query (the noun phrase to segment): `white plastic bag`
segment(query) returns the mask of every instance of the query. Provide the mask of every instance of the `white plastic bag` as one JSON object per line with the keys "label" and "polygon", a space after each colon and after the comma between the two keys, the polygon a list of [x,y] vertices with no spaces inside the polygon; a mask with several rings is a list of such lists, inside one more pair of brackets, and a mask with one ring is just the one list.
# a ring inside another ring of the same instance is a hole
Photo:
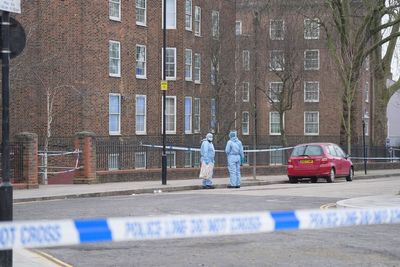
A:
{"label": "white plastic bag", "polygon": [[212,179],[213,171],[214,164],[212,163],[206,164],[203,162],[202,161],[201,165],[199,177],[201,179]]}

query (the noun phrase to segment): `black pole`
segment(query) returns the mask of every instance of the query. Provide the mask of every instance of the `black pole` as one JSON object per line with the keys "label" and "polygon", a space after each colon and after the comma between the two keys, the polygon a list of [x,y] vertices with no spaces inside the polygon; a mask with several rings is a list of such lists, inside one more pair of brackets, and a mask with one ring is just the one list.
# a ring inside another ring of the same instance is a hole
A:
{"label": "black pole", "polygon": [[366,149],[365,132],[365,122],[366,121],[362,120],[362,124],[363,140],[363,150],[364,166],[364,171],[366,175],[367,173],[367,166],[366,155],[367,157]]}
{"label": "black pole", "polygon": [[[10,86],[9,79],[10,44],[10,13],[5,11],[2,12],[1,27],[1,33],[2,45],[1,49],[2,67],[2,136],[1,157],[2,179],[2,183],[0,187],[0,221],[12,221],[13,217],[12,205],[13,197],[13,189],[10,180],[10,158],[9,135],[9,90]],[[12,250],[4,250],[0,252],[0,267],[8,267],[12,266]]]}
{"label": "black pole", "polygon": [[[162,185],[166,185],[167,183],[167,165],[166,144],[166,119],[165,115],[166,109],[166,90],[163,90],[163,109],[162,113],[163,119],[163,128],[162,139],[163,143],[162,156]],[[166,0],[163,0],[163,79],[165,82],[166,78]]]}

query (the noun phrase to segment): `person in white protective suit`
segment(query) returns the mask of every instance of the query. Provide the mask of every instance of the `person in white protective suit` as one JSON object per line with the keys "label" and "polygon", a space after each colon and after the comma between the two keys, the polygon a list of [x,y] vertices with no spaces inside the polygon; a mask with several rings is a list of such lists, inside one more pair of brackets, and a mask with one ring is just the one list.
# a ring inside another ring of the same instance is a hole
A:
{"label": "person in white protective suit", "polygon": [[214,189],[212,182],[213,171],[215,160],[214,161],[215,155],[215,151],[213,143],[212,144],[213,139],[213,135],[209,132],[206,136],[206,138],[202,140],[201,149],[200,148],[201,156],[201,165],[200,178],[204,178],[203,179],[202,183],[203,189]]}
{"label": "person in white protective suit", "polygon": [[240,172],[240,166],[244,158],[243,146],[241,142],[237,137],[237,132],[232,130],[229,134],[230,141],[229,139],[228,141],[225,150],[227,156],[229,175],[230,173],[230,185],[228,185],[228,188],[240,188],[241,177]]}

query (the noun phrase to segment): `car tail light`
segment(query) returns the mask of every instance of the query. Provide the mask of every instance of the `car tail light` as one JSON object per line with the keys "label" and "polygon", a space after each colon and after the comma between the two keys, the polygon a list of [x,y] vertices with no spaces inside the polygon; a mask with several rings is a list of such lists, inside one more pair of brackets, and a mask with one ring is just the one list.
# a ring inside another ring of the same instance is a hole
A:
{"label": "car tail light", "polygon": [[328,158],[322,158],[321,160],[321,164],[325,164],[328,163]]}
{"label": "car tail light", "polygon": [[288,159],[288,165],[292,165],[292,160],[290,159]]}

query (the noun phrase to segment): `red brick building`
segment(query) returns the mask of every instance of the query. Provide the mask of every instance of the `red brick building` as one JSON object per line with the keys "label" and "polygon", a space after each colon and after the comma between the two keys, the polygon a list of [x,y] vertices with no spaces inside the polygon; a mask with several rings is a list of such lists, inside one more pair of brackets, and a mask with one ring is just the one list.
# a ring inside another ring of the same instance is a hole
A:
{"label": "red brick building", "polygon": [[[71,136],[80,131],[92,131],[99,136],[161,135],[162,127],[161,119],[162,101],[162,94],[160,90],[163,39],[162,18],[162,1],[143,0],[139,1],[120,0],[98,1],[36,1],[22,1],[22,13],[16,17],[25,28],[28,35],[27,47],[23,54],[12,62],[11,125],[12,134],[23,131],[37,132],[41,138],[45,135],[48,114],[53,115],[51,127],[51,136]],[[213,94],[211,80],[211,43],[217,41],[233,48],[221,50],[221,59],[233,57],[229,55],[234,49],[235,2],[227,0],[212,1],[190,0],[167,0],[167,79],[170,83],[167,93],[166,132],[172,135],[199,134],[204,135],[211,130],[211,110]],[[234,64],[224,64],[220,72],[234,76]],[[52,111],[47,113],[47,102],[51,105]],[[227,82],[224,86],[233,88],[232,82]]]}

